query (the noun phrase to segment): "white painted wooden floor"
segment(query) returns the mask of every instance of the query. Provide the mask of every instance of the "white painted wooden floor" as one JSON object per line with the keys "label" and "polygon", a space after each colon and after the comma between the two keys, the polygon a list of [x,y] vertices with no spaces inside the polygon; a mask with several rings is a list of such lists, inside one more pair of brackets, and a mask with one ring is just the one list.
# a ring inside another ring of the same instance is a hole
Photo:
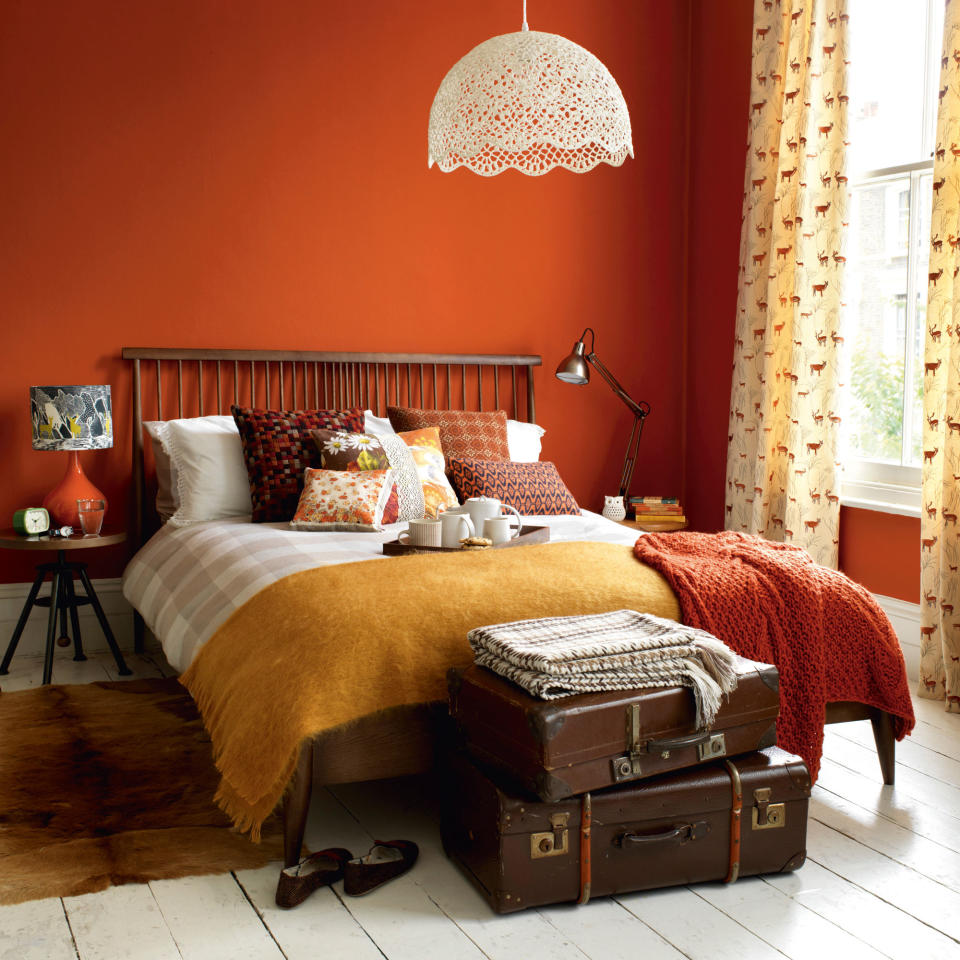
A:
{"label": "white painted wooden floor", "polygon": [[[732,886],[709,884],[597,900],[584,907],[560,906],[498,918],[442,853],[434,808],[426,779],[360,784],[320,792],[315,798],[306,840],[314,849],[337,845],[364,853],[374,837],[415,839],[422,857],[412,872],[364,898],[349,898],[337,888],[321,890],[297,909],[281,912],[272,903],[279,865],[233,874],[115,887],[98,894],[0,907],[0,960],[268,960],[310,958],[469,960],[607,960],[689,958],[744,960],[774,957],[854,960],[883,957],[917,960],[960,957],[960,719],[930,701],[915,701],[919,722],[912,739],[898,746],[897,785],[883,787],[868,723],[829,727],[822,773],[811,803],[807,864],[795,874],[742,880]],[[85,682],[116,675],[109,655],[99,655],[84,664],[58,658],[53,678],[58,682]],[[22,658],[1,687],[10,690],[39,683],[40,661]],[[170,670],[158,655],[130,661],[138,676],[155,676]]]}

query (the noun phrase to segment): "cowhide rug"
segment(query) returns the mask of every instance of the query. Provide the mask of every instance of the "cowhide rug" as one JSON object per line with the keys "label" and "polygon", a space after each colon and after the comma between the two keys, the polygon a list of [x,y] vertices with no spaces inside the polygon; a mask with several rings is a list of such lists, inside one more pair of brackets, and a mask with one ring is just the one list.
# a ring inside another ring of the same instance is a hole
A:
{"label": "cowhide rug", "polygon": [[94,892],[112,885],[259,867],[281,856],[282,841],[278,821],[272,819],[260,845],[235,832],[212,800],[218,781],[208,738],[189,695],[174,678],[45,687],[0,694],[0,904]]}

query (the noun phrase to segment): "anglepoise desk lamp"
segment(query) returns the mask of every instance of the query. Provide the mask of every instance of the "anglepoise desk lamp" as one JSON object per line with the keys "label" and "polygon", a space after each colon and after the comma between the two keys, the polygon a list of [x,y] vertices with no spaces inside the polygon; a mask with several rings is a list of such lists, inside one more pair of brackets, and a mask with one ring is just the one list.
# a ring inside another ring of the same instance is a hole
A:
{"label": "anglepoise desk lamp", "polygon": [[[621,476],[619,495],[625,499],[628,494],[636,464],[636,459],[644,421],[650,412],[650,405],[644,401],[637,402],[633,399],[594,353],[594,331],[588,326],[574,346],[572,352],[557,366],[556,377],[564,382],[583,385],[590,382],[590,366],[594,367],[614,392],[635,416],[626,450]],[[588,332],[591,337],[590,351],[586,353],[584,339]]]}

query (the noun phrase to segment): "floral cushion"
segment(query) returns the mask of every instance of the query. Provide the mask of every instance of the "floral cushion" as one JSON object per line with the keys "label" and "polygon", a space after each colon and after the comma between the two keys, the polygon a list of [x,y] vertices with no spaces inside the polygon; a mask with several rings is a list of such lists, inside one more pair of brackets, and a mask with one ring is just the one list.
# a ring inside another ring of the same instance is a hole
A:
{"label": "floral cushion", "polygon": [[579,515],[581,511],[573,496],[560,477],[555,465],[548,461],[524,463],[455,458],[450,461],[451,480],[461,500],[479,496],[493,497],[515,508],[519,513],[527,515]]}
{"label": "floral cushion", "polygon": [[457,497],[446,476],[443,449],[441,445],[438,427],[430,427],[424,429],[402,432],[397,434],[407,445],[412,455],[419,477],[423,493],[426,516],[435,517],[441,507],[452,507],[458,505]]}
{"label": "floral cushion", "polygon": [[410,449],[399,435],[380,436],[372,434],[321,429],[311,431],[311,435],[320,453],[322,467],[331,470],[361,471],[384,469],[393,469],[394,487],[383,516],[384,523],[423,518],[425,509],[424,494],[417,468]]}
{"label": "floral cushion", "polygon": [[332,410],[312,410],[288,411],[248,409],[234,406],[231,410],[240,433],[250,486],[252,505],[252,521],[257,522],[287,521],[294,515],[303,483],[305,468],[320,466],[320,455],[309,433],[311,429],[361,430],[363,426],[363,410],[359,408],[340,411]]}
{"label": "floral cushion", "polygon": [[393,483],[392,470],[346,471],[316,469],[307,467],[305,471],[304,485],[291,526],[298,529],[336,531],[380,531],[383,514]]}
{"label": "floral cushion", "polygon": [[484,412],[453,410],[436,410],[394,406],[388,406],[387,411],[391,423],[396,431],[409,431],[434,426],[438,428],[440,441],[449,467],[451,457],[509,461],[510,457],[507,436],[507,417],[504,411]]}

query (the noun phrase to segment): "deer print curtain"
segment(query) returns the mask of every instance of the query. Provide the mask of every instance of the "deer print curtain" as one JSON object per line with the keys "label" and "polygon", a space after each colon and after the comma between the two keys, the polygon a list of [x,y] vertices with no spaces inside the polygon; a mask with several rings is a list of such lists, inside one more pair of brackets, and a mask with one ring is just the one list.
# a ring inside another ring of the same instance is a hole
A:
{"label": "deer print curtain", "polygon": [[799,543],[820,563],[836,567],[839,520],[839,480],[836,449],[839,431],[838,369],[843,339],[839,334],[848,195],[846,169],[848,18],[843,0],[755,0],[747,158],[742,221],[736,332],[728,439],[726,528]]}
{"label": "deer print curtain", "polygon": [[960,285],[957,278],[960,271],[960,80],[960,3],[948,3],[946,7],[934,170],[924,367],[924,407],[921,546],[922,621],[921,632],[920,696],[946,700],[947,710],[960,710],[960,528],[956,520],[960,511]]}

